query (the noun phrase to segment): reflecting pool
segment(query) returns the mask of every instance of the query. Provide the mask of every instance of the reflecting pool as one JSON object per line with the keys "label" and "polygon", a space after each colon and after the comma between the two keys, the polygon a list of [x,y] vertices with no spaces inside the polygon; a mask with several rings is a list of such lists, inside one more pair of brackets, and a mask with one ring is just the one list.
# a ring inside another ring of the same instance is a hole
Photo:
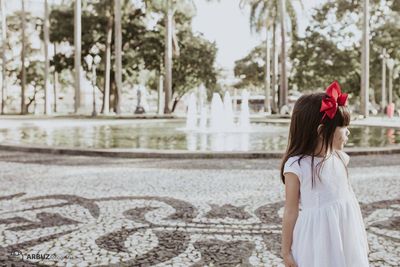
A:
{"label": "reflecting pool", "polygon": [[[229,133],[219,132],[184,131],[185,122],[178,120],[103,120],[99,121],[93,120],[86,120],[64,121],[60,120],[56,122],[51,121],[29,122],[20,123],[12,127],[0,128],[0,142],[5,143],[62,147],[89,148],[114,148],[144,150],[176,150],[199,151],[277,151],[286,149],[288,130],[288,124],[282,123],[252,123],[250,131],[242,132],[238,131]],[[347,147],[384,147],[400,144],[400,129],[377,127],[354,126],[350,127],[351,135]]]}

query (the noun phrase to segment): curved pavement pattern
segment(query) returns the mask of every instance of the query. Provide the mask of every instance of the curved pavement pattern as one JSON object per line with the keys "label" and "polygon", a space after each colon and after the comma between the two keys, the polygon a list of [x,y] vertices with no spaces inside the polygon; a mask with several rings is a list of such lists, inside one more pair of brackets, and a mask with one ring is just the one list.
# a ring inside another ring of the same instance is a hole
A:
{"label": "curved pavement pattern", "polygon": [[[10,266],[103,266],[283,266],[279,255],[282,211],[284,190],[279,177],[279,160],[180,160],[99,158],[11,152],[0,152],[0,262]],[[400,155],[386,155],[377,157],[352,157],[349,171],[353,186],[360,202],[368,234],[371,266],[397,266],[400,261]]]}

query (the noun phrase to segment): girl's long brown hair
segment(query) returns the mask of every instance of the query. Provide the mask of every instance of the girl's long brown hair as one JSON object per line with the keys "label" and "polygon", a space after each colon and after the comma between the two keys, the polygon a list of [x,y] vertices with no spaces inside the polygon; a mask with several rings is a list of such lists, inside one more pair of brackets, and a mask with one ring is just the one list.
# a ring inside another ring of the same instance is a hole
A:
{"label": "girl's long brown hair", "polygon": [[[321,120],[324,114],[320,112],[321,103],[323,98],[328,97],[325,93],[316,93],[301,96],[295,104],[291,119],[287,149],[283,157],[281,165],[281,178],[283,183],[285,183],[285,178],[283,174],[284,166],[289,158],[295,156],[299,156],[298,163],[306,156],[311,156],[312,186],[315,182],[314,171],[314,157],[323,151],[332,150],[334,134],[336,127],[341,127],[348,126],[350,122],[350,114],[346,106],[339,106],[333,119],[327,117],[321,122]],[[321,151],[316,151],[318,144],[318,127],[321,123],[323,125],[320,132],[320,137],[322,140],[322,146]],[[319,164],[322,164],[326,159],[326,155],[325,155]]]}

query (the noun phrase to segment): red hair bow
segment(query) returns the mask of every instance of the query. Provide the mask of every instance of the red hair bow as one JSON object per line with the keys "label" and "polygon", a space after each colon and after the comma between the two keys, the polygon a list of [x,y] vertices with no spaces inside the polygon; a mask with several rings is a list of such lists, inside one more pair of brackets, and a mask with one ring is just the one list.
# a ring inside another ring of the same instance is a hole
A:
{"label": "red hair bow", "polygon": [[347,101],[348,94],[344,93],[342,95],[340,86],[338,82],[336,81],[335,81],[331,84],[330,84],[326,90],[326,94],[329,95],[323,99],[321,105],[320,112],[325,112],[321,120],[321,123],[325,118],[327,116],[331,119],[333,119],[337,111],[338,106],[345,106]]}

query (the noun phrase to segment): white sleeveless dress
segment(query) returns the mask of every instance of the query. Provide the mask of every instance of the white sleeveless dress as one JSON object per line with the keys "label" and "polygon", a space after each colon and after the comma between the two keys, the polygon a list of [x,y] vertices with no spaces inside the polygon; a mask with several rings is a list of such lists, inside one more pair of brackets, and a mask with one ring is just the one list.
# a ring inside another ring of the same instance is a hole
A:
{"label": "white sleeveless dress", "polygon": [[[306,156],[298,163],[299,156],[289,158],[284,167],[284,173],[290,172],[296,174],[300,181],[300,211],[294,228],[292,246],[292,254],[299,267],[368,267],[368,245],[365,227],[358,202],[347,178],[347,173],[343,161],[347,165],[350,157],[343,151],[337,151],[330,155],[321,167],[320,180],[316,176],[314,185],[312,189],[311,166],[311,156]],[[314,166],[321,162],[322,158],[314,157]]]}

